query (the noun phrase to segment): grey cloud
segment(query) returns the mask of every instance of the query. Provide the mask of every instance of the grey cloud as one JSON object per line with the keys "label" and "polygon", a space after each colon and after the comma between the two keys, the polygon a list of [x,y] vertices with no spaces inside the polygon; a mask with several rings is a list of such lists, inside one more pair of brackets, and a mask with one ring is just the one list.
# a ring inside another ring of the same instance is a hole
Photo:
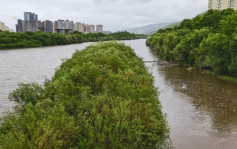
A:
{"label": "grey cloud", "polygon": [[185,18],[190,18],[207,10],[207,0],[1,0],[0,7],[1,7],[0,16],[0,21],[5,22],[7,26],[14,28],[15,21],[13,18],[15,15],[18,18],[23,18],[23,11],[30,11],[34,12],[38,14],[40,19],[43,20],[49,19],[53,21],[59,19],[67,19],[75,21],[79,21],[92,24],[104,24],[104,29],[114,31],[129,28],[136,27],[153,23],[157,23],[179,21]]}

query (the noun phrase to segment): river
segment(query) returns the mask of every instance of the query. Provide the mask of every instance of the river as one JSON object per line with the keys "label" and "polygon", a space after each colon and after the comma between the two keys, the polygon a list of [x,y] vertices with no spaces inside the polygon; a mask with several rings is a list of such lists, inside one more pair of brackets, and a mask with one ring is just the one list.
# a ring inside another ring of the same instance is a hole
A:
{"label": "river", "polygon": [[[132,40],[130,41],[123,41],[125,44],[130,46],[134,49],[135,53],[145,61],[158,61],[156,62],[145,63],[148,69],[153,75],[155,80],[154,85],[159,88],[159,100],[160,100],[170,128],[170,137],[175,148],[180,149],[237,149],[237,84],[230,82],[221,80],[213,76],[206,75],[196,71],[189,71],[182,67],[165,62],[158,57],[145,44],[145,40]],[[35,82],[42,83],[46,78],[50,79],[53,75],[55,71],[60,65],[62,63],[62,59],[70,58],[77,48],[77,50],[81,50],[92,43],[85,43],[62,46],[22,49],[1,51],[0,52],[0,115],[14,106],[14,103],[9,101],[7,98],[9,93],[16,88],[18,83],[23,82]]]}

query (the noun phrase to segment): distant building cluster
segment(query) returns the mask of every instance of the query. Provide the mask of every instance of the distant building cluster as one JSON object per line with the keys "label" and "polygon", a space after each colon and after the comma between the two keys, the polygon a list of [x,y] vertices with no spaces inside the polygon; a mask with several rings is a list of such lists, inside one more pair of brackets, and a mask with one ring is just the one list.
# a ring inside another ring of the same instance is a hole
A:
{"label": "distant building cluster", "polygon": [[237,8],[237,0],[208,0],[208,9],[221,10],[228,9],[226,8],[231,8],[236,10]]}
{"label": "distant building cluster", "polygon": [[9,27],[6,26],[4,22],[0,22],[0,30],[5,31],[9,31]]}
{"label": "distant building cluster", "polygon": [[54,27],[52,32],[60,33],[64,33],[68,34],[73,32],[73,21],[65,20],[57,20],[59,21],[55,21],[53,24]]}
{"label": "distant building cluster", "polygon": [[73,21],[66,20],[62,20],[54,21],[54,22],[49,20],[43,21],[42,22],[38,20],[38,15],[34,13],[28,12],[24,12],[24,20],[18,19],[17,21],[16,28],[16,32],[19,33],[27,31],[34,32],[38,31],[47,32],[63,33],[68,34],[72,33],[74,31],[78,31],[84,33],[94,33],[103,32],[105,33],[108,34],[112,32],[106,31],[104,32],[103,29],[103,25],[91,25],[79,22],[74,23]]}

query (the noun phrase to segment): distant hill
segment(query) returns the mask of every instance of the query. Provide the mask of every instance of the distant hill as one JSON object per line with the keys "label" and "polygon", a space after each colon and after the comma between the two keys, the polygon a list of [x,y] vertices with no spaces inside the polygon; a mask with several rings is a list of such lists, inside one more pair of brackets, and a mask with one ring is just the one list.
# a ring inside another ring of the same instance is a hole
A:
{"label": "distant hill", "polygon": [[150,33],[155,32],[160,29],[171,24],[173,24],[173,22],[170,22],[166,23],[161,23],[153,24],[141,27],[140,27],[129,29],[124,30],[131,33],[140,34],[145,34],[149,35]]}
{"label": "distant hill", "polygon": [[168,25],[163,27],[151,32],[147,33],[148,36],[150,36],[154,33],[158,31],[157,30],[161,29],[172,28],[176,26],[180,25],[181,22],[177,22],[169,24]]}
{"label": "distant hill", "polygon": [[180,22],[175,22],[177,23],[173,23],[167,26],[166,26],[163,28],[161,29],[171,28],[175,28],[173,27],[178,26],[182,23]]}

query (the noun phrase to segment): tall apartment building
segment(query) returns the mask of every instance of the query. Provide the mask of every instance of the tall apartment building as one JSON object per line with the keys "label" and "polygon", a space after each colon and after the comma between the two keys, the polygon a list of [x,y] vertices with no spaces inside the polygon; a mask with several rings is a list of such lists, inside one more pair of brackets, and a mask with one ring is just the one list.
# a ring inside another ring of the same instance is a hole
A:
{"label": "tall apartment building", "polygon": [[75,22],[77,23],[74,23],[74,31],[78,31],[84,33],[84,23],[79,22]]}
{"label": "tall apartment building", "polygon": [[84,27],[84,33],[90,33],[90,25],[89,24],[85,24]]}
{"label": "tall apartment building", "polygon": [[18,33],[27,31],[34,32],[41,30],[39,28],[39,22],[35,20],[25,20],[27,21],[19,19],[18,20],[18,24],[16,26],[16,30]]}
{"label": "tall apartment building", "polygon": [[78,22],[74,24],[74,31],[78,31],[84,33],[94,33],[95,31],[95,25],[91,25]]}
{"label": "tall apartment building", "polygon": [[25,22],[27,19],[28,21],[31,20],[36,20],[37,22],[38,18],[38,15],[34,13],[28,12],[24,12],[24,18]]}
{"label": "tall apartment building", "polygon": [[237,8],[237,0],[208,0],[208,9],[222,10],[224,9],[231,8],[236,10]]}
{"label": "tall apartment building", "polygon": [[44,28],[43,32],[53,32],[53,27],[54,25],[52,21],[47,20],[42,22],[43,26],[43,30]]}
{"label": "tall apartment building", "polygon": [[64,33],[69,34],[73,32],[74,31],[78,31],[84,33],[90,33],[99,32],[103,32],[103,25],[96,25],[96,29],[94,25],[85,24],[80,22],[73,23],[73,21],[65,20],[60,20],[53,22],[49,20],[43,21],[42,22],[38,20],[38,15],[34,13],[28,12],[24,12],[24,20],[18,19],[16,26],[16,32],[19,33],[27,31],[33,32],[40,31],[45,32],[49,32]]}
{"label": "tall apartment building", "polygon": [[24,20],[18,19],[18,24],[16,26],[16,31],[19,32],[24,32],[26,31],[35,32],[39,30],[41,30],[41,23],[42,22],[38,21],[38,15],[34,13],[28,12],[24,12]]}
{"label": "tall apartment building", "polygon": [[0,30],[4,31],[5,29],[5,23],[1,22],[0,23]]}
{"label": "tall apartment building", "polygon": [[38,25],[39,25],[37,20],[26,20],[25,22],[24,20],[25,30],[26,31],[34,32],[38,31]]}
{"label": "tall apartment building", "polygon": [[16,27],[16,31],[17,33],[21,33],[25,31],[24,27],[24,23],[23,20],[19,19],[17,21]]}
{"label": "tall apartment building", "polygon": [[96,31],[97,33],[102,32],[103,32],[103,25],[96,25]]}
{"label": "tall apartment building", "polygon": [[9,31],[9,28],[6,26],[4,22],[0,22],[0,30],[5,31]]}
{"label": "tall apartment building", "polygon": [[55,32],[60,33],[64,33],[69,34],[73,32],[74,26],[73,21],[65,20],[57,20],[59,21],[55,21],[54,24],[54,28]]}
{"label": "tall apartment building", "polygon": [[89,31],[90,33],[94,33],[95,31],[95,25],[90,25],[90,30]]}

